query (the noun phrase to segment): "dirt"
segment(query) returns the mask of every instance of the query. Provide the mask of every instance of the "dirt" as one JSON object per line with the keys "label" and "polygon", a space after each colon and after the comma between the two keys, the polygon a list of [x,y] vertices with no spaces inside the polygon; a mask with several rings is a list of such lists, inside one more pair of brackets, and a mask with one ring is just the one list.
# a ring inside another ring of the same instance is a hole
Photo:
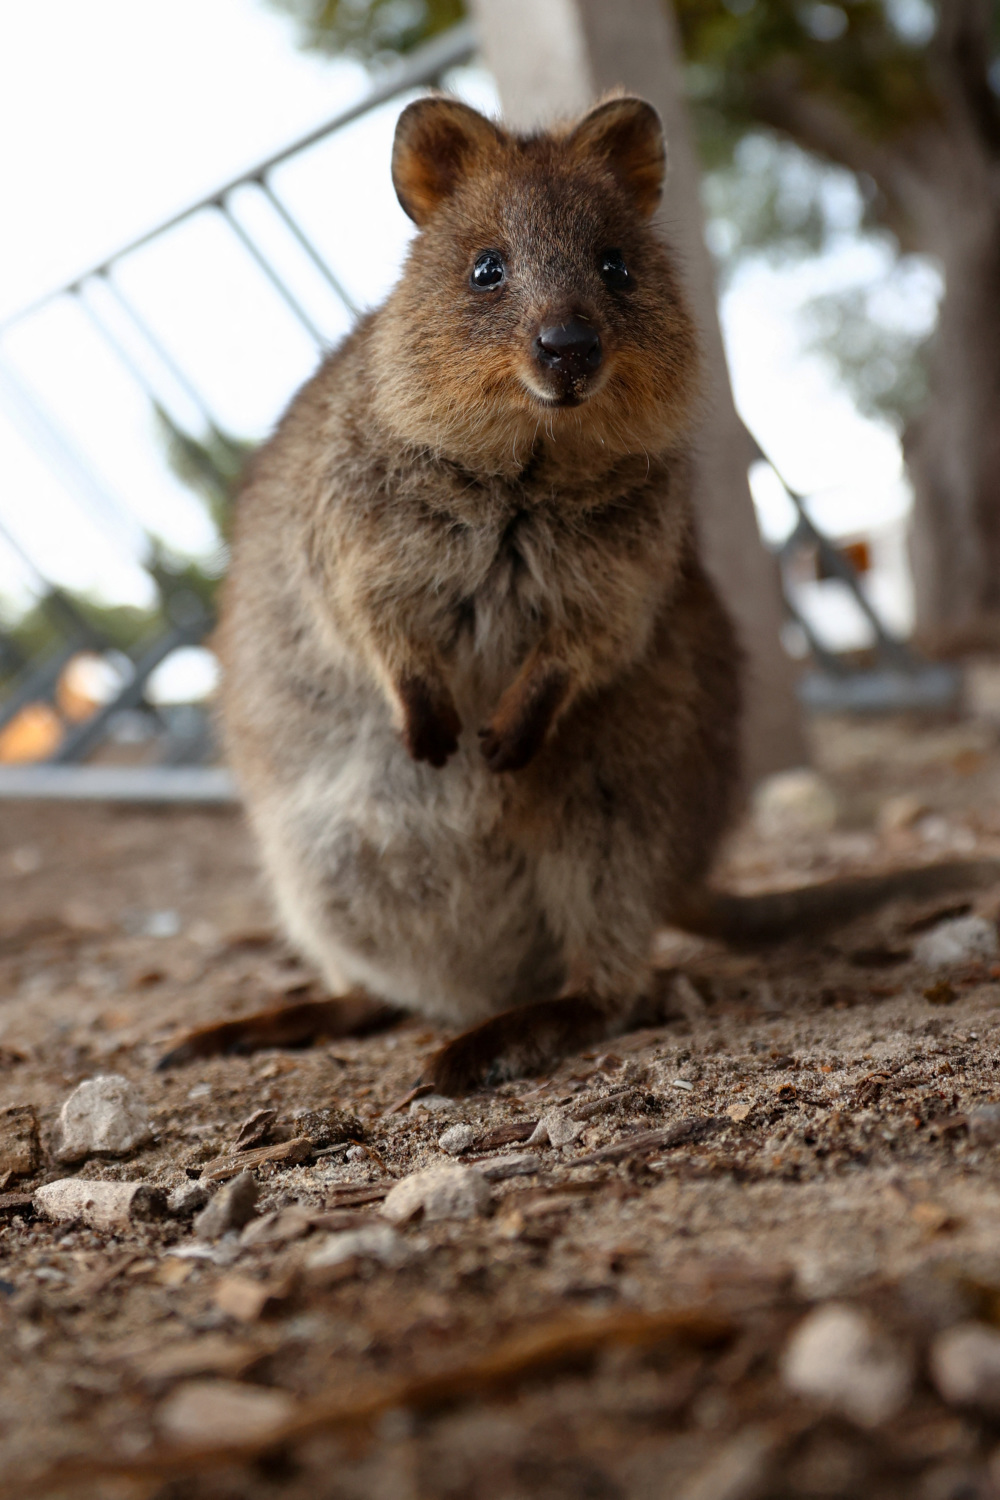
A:
{"label": "dirt", "polygon": [[[311,994],[312,978],[276,935],[249,841],[236,812],[6,804],[0,813],[0,1106],[31,1105],[39,1124],[38,1166],[0,1181],[0,1493],[201,1500],[420,1500],[424,1497],[734,1500],[802,1496],[985,1500],[1000,1495],[1000,1406],[943,1399],[927,1354],[944,1329],[971,1320],[989,1329],[1000,1322],[1000,1150],[976,1124],[978,1109],[1000,1098],[1000,967],[979,961],[929,975],[912,957],[916,934],[965,909],[996,919],[1000,886],[939,901],[899,902],[829,937],[745,955],[672,933],[657,943],[659,1021],[531,1078],[452,1102],[410,1095],[439,1036],[418,1018],[370,1037],[155,1071],[157,1060],[184,1028]],[[719,878],[744,891],[945,858],[1000,855],[1000,743],[988,723],[887,721],[815,725],[817,759],[838,797],[837,827],[765,837],[750,821],[734,841]],[[249,1149],[307,1138],[286,1160],[257,1162],[258,1219],[213,1243],[198,1240],[188,1211],[105,1231],[38,1217],[27,1200],[38,1186],[70,1175],[183,1189],[232,1150],[242,1123],[263,1108],[275,1118],[247,1131]],[[829,1301],[862,1310],[878,1337],[912,1372],[907,1395],[879,1420],[789,1388],[785,1350],[801,1320]],[[324,1268],[310,1264],[329,1235],[385,1225],[380,1202],[398,1178],[448,1162],[487,1171],[491,1204],[471,1218],[405,1222],[384,1262],[362,1250]],[[154,1141],[127,1159],[58,1163],[58,1110],[77,1083],[102,1072],[125,1075],[148,1104]],[[534,1122],[555,1107],[572,1137],[562,1147],[526,1141]],[[452,1158],[437,1143],[455,1123],[473,1127],[470,1148]],[[226,1432],[217,1405],[266,1397]],[[297,1206],[266,1239],[259,1218]]]}

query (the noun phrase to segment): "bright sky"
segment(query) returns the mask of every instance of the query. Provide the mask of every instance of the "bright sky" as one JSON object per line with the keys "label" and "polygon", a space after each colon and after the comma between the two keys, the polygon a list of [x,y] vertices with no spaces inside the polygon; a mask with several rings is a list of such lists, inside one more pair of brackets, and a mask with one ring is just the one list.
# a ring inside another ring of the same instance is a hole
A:
{"label": "bright sky", "polygon": [[[0,174],[5,230],[0,237],[0,321],[93,264],[122,244],[324,121],[364,92],[367,77],[358,65],[301,53],[290,23],[258,0],[173,0],[169,7],[126,0],[0,0]],[[144,524],[182,552],[204,555],[216,541],[200,503],[165,470],[145,399],[120,362],[97,338],[84,309],[64,299],[3,337],[0,356],[44,404],[98,477],[84,504],[67,481],[66,460],[40,456],[34,425],[0,375],[0,523],[50,577],[111,599],[145,601],[150,587],[138,564]],[[818,496],[816,517],[841,533],[900,515],[908,504],[897,439],[887,428],[861,419],[818,356],[804,353],[799,307],[833,276],[856,273],[847,248],[830,264],[779,271],[762,263],[746,266],[724,298],[723,318],[737,401],[751,427],[793,484]],[[122,266],[121,285],[197,383],[221,423],[239,436],[261,437],[315,361],[315,349],[215,214],[207,213]],[[392,283],[410,230],[388,182],[389,146],[400,101],[293,163],[274,179],[359,304],[376,303]],[[258,230],[329,340],[344,332],[349,318],[251,193],[233,207]],[[23,602],[31,585],[30,569],[0,536],[0,597]],[[756,493],[766,530],[781,532],[788,504],[764,483]],[[472,102],[491,108],[491,82],[474,69],[454,80]],[[189,398],[157,369],[162,396],[182,423],[192,415]]]}

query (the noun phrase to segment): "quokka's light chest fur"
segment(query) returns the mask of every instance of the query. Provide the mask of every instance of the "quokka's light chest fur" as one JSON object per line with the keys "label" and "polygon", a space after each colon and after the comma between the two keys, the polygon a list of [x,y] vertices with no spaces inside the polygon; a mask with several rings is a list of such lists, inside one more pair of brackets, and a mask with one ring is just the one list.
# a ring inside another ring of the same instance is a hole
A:
{"label": "quokka's light chest fur", "polygon": [[699,891],[733,808],[737,784],[738,654],[726,616],[694,552],[687,443],[698,392],[696,340],[668,252],[649,222],[660,196],[665,151],[656,114],[639,100],[608,100],[572,129],[525,139],[511,136],[457,102],[430,98],[403,111],[394,147],[393,180],[419,230],[397,288],[302,389],[254,465],[240,502],[223,629],[225,733],[284,924],[335,992],[355,986],[448,1023],[490,1022],[446,1049],[436,1064],[440,1086],[461,1087],[487,1072],[527,1066],[570,1040],[614,1027],[644,990],[652,932]]}

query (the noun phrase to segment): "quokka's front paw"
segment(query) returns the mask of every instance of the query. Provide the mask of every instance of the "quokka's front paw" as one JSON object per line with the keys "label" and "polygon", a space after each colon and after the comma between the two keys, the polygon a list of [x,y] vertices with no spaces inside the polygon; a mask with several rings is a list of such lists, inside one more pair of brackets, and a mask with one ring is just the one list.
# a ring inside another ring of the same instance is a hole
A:
{"label": "quokka's front paw", "polygon": [[492,720],[478,732],[481,752],[490,770],[496,773],[519,770],[528,765],[542,747],[554,718],[566,695],[569,683],[568,675],[563,668],[551,667],[545,671],[533,674],[517,681],[503,696]]}
{"label": "quokka's front paw", "polygon": [[442,768],[458,747],[458,738],[462,726],[452,698],[445,686],[436,687],[421,676],[403,678],[399,685],[399,693],[403,709],[403,739],[410,756],[417,761],[425,761],[435,768]]}

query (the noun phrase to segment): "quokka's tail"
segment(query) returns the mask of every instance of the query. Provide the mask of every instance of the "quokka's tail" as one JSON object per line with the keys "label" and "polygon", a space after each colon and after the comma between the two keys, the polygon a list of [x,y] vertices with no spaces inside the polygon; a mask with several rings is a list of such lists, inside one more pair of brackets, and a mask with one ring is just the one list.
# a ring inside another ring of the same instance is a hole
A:
{"label": "quokka's tail", "polygon": [[898,898],[921,899],[1000,884],[1000,860],[949,862],[895,871],[880,875],[840,878],[794,889],[743,896],[706,890],[671,915],[671,924],[695,934],[717,938],[734,946],[756,946],[831,930]]}

